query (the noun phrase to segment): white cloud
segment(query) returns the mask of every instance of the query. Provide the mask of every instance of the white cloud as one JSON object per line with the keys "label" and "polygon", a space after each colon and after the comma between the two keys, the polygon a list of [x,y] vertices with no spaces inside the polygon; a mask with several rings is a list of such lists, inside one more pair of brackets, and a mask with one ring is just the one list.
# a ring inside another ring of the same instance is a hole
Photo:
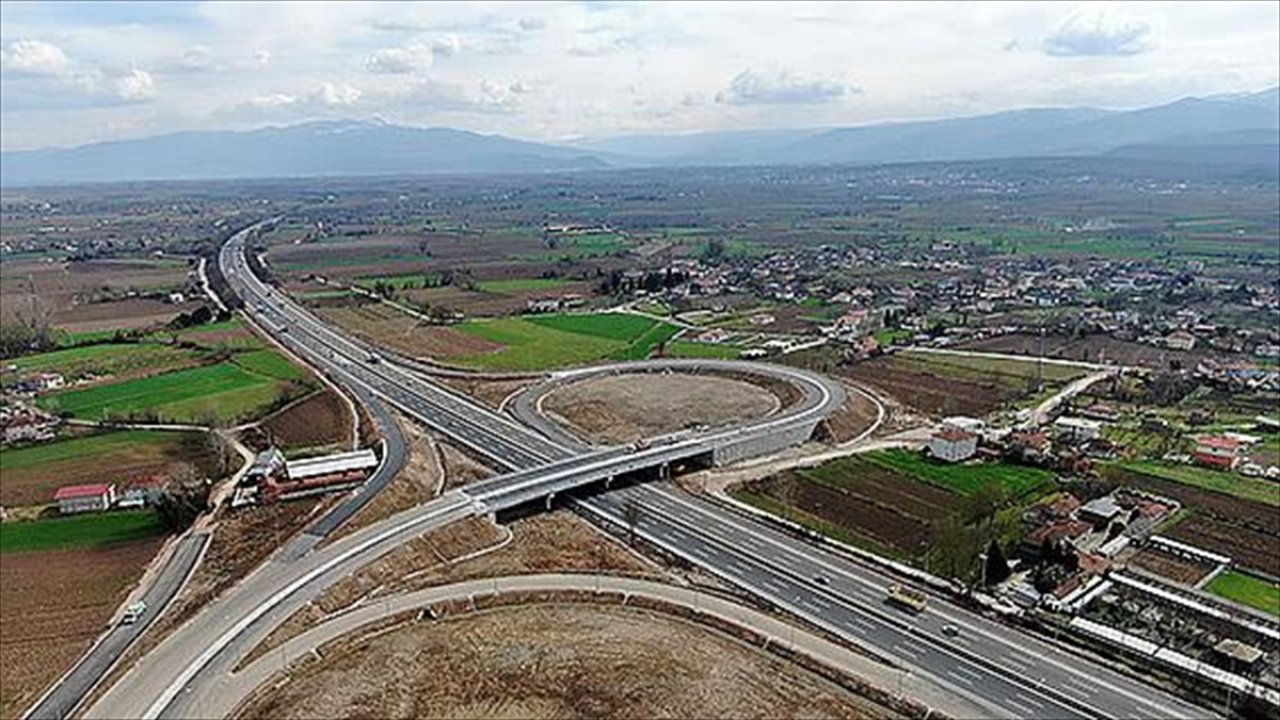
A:
{"label": "white cloud", "polygon": [[518,93],[513,84],[504,84],[485,78],[474,86],[427,79],[413,84],[401,98],[405,104],[427,110],[445,112],[507,113],[515,110],[519,102]]}
{"label": "white cloud", "polygon": [[788,70],[759,71],[748,68],[735,76],[727,88],[716,94],[717,102],[742,105],[753,104],[800,104],[830,102],[848,94],[857,94],[861,92],[860,88],[848,85],[841,80],[828,77],[814,77]]}
{"label": "white cloud", "polygon": [[377,50],[366,59],[364,65],[365,69],[372,73],[383,74],[404,74],[422,71],[429,68],[433,62],[433,53],[430,47],[418,44],[396,48],[388,48]]}
{"label": "white cloud", "polygon": [[30,39],[21,39],[8,43],[5,47],[0,49],[0,66],[4,71],[34,75],[59,76],[67,74],[71,69],[70,61],[62,49],[52,43]]}
{"label": "white cloud", "polygon": [[444,56],[453,56],[458,54],[462,48],[462,43],[459,37],[455,34],[448,34],[433,41],[431,48],[432,53]]}
{"label": "white cloud", "polygon": [[326,82],[315,90],[312,97],[321,104],[331,107],[342,106],[349,106],[355,104],[361,97],[361,91],[353,86],[343,83],[334,83]]}
{"label": "white cloud", "polygon": [[272,56],[271,52],[266,49],[260,48],[253,51],[252,56],[253,64],[259,69],[266,69],[270,64]]}
{"label": "white cloud", "polygon": [[1151,25],[1145,21],[1107,8],[1098,8],[1076,13],[1067,18],[1044,42],[1043,47],[1045,53],[1052,56],[1068,57],[1075,56],[1127,56],[1139,54],[1151,48]]}
{"label": "white cloud", "polygon": [[247,101],[247,106],[257,109],[272,109],[292,106],[296,104],[299,100],[298,96],[280,93],[273,93],[265,95],[256,96]]}
{"label": "white cloud", "polygon": [[150,101],[156,96],[154,80],[149,72],[135,68],[122,77],[116,80],[116,94],[122,100],[133,103]]}

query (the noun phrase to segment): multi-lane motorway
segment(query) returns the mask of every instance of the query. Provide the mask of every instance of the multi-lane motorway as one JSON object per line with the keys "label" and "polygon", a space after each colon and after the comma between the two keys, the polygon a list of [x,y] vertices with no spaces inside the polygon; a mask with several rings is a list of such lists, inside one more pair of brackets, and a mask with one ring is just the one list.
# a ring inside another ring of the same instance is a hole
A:
{"label": "multi-lane motorway", "polygon": [[[232,287],[245,299],[247,313],[278,340],[341,383],[375,394],[511,472],[463,492],[450,494],[299,557],[274,559],[169,637],[104,696],[88,713],[97,717],[180,715],[190,709],[189,698],[209,689],[209,678],[229,669],[239,655],[302,604],[332,582],[428,528],[492,508],[494,502],[525,501],[548,491],[567,492],[589,480],[620,474],[633,467],[678,460],[705,448],[695,443],[725,442],[750,428],[678,441],[634,453],[616,449],[581,454],[381,358],[371,363],[371,349],[336,332],[252,277],[243,258],[246,230],[223,247],[220,266]],[[875,569],[815,547],[763,523],[660,484],[643,484],[575,499],[582,512],[601,521],[625,524],[628,504],[640,508],[636,532],[654,545],[857,645],[927,677],[1002,717],[1204,717],[1212,713],[1094,661],[1058,648],[938,598],[918,617],[885,606],[882,592],[891,579]],[[956,638],[941,633],[947,623],[961,629]]]}

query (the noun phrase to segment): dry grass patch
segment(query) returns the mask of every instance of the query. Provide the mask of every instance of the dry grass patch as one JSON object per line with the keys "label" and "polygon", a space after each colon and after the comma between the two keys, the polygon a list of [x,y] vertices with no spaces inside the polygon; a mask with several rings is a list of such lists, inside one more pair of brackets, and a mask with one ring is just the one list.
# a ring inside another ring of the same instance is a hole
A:
{"label": "dry grass patch", "polygon": [[754,384],[716,376],[673,373],[632,373],[597,377],[571,383],[553,391],[543,398],[542,407],[550,415],[589,441],[607,444],[623,444],[640,438],[670,433],[700,425],[714,427],[740,423],[762,417],[778,409],[780,401],[774,394]]}
{"label": "dry grass patch", "polygon": [[303,718],[322,717],[444,717],[549,718],[780,717],[885,718],[886,710],[788,662],[759,651],[727,635],[672,617],[636,608],[557,604],[500,608],[429,623],[408,624],[330,647],[322,661],[296,670],[285,685],[263,693],[245,708],[239,717]]}

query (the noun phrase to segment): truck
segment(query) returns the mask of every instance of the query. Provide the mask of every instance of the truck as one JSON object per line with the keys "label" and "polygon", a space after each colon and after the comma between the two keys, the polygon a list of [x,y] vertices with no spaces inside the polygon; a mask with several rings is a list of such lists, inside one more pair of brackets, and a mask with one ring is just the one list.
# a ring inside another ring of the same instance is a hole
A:
{"label": "truck", "polygon": [[142,616],[146,612],[147,606],[146,602],[139,600],[127,606],[119,622],[123,625],[130,625],[136,623]]}
{"label": "truck", "polygon": [[894,583],[888,587],[886,593],[888,602],[895,604],[914,613],[919,613],[924,611],[927,605],[927,596],[922,592],[913,588]]}

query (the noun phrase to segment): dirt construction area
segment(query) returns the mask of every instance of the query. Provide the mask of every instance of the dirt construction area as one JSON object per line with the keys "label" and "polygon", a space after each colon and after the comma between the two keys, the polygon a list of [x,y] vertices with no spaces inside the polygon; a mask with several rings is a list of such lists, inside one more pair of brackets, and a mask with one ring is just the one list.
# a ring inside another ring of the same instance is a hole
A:
{"label": "dirt construction area", "polygon": [[288,682],[261,695],[239,715],[248,718],[374,717],[387,718],[541,718],[802,717],[867,718],[883,716],[884,710],[796,666],[753,649],[728,636],[676,618],[632,608],[559,604],[501,608],[455,617],[436,623],[416,623],[332,647],[320,662],[297,670]]}
{"label": "dirt construction area", "polygon": [[765,416],[777,410],[780,400],[768,390],[747,382],[708,375],[634,373],[591,378],[556,389],[542,399],[543,412],[589,441],[608,444],[628,443],[639,438],[670,433],[700,425],[714,427],[745,422]]}

